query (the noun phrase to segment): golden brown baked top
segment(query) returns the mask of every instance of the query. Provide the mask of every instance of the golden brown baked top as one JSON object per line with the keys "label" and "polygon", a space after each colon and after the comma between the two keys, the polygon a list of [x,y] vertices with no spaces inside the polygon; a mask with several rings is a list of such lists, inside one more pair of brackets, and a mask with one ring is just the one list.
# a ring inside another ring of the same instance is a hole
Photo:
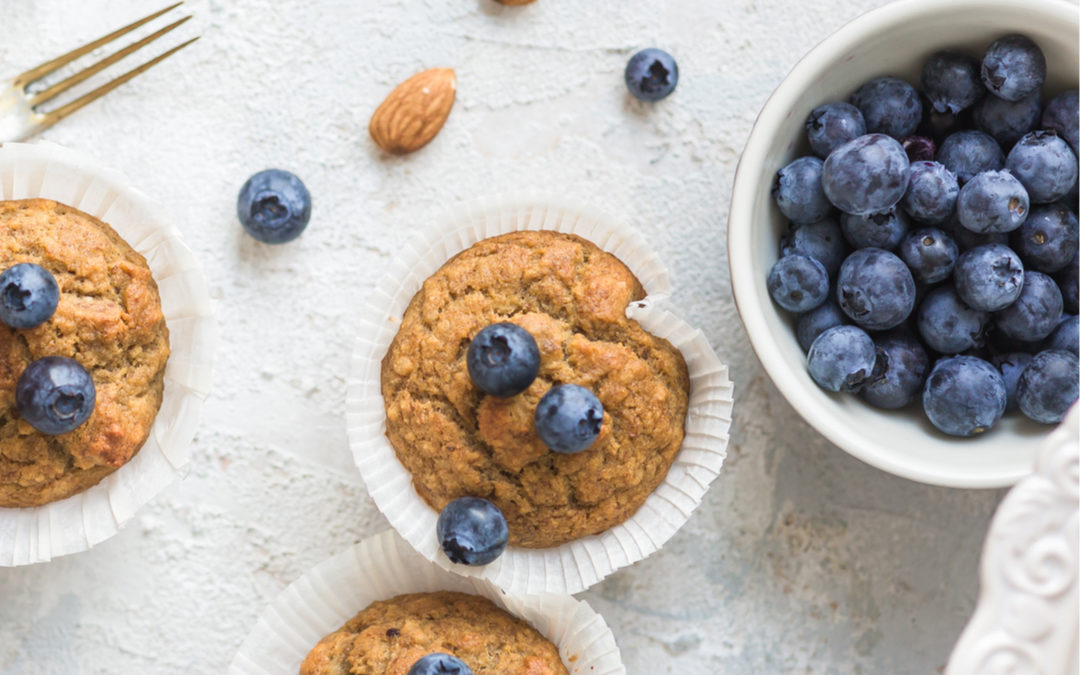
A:
{"label": "golden brown baked top", "polygon": [[306,657],[300,669],[300,675],[406,675],[414,663],[427,654],[441,652],[457,657],[469,666],[475,675],[555,675],[568,673],[555,646],[525,622],[509,614],[481,596],[444,591],[403,595],[373,603],[350,620],[339,630],[324,637]]}
{"label": "golden brown baked top", "polygon": [[[168,336],[157,288],[144,258],[123,241],[110,226],[85,213],[51,200],[0,201],[0,271],[20,262],[36,263],[54,274],[61,295],[55,315],[34,329],[16,330],[0,323],[0,507],[19,507],[39,505],[61,499],[88,488],[131,459],[145,441],[161,403],[165,365],[169,353]],[[95,408],[87,421],[71,432],[56,436],[45,435],[20,418],[15,401],[16,382],[28,364],[43,356],[62,356],[76,359],[90,372],[96,389]]]}
{"label": "golden brown baked top", "polygon": [[[401,326],[382,363],[382,389],[387,413],[387,435],[420,496],[436,511],[462,495],[491,499],[506,515],[511,545],[544,548],[603,531],[628,519],[663,479],[682,442],[689,387],[686,365],[680,351],[624,316],[627,305],[645,295],[640,283],[622,262],[582,238],[554,232],[514,232],[484,240],[456,256],[424,282],[406,310]],[[497,321],[512,321],[531,332],[542,354],[539,376],[523,394],[503,399],[485,395],[469,380],[465,353],[474,334]],[[593,390],[605,408],[602,431],[592,446],[579,454],[563,455],[550,451],[536,435],[533,419],[539,399],[555,384],[577,384]]]}

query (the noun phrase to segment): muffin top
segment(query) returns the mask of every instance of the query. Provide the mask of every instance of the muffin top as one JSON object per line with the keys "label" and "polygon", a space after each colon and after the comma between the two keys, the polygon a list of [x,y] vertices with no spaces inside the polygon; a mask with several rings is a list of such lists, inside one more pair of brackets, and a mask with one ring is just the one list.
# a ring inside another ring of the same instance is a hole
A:
{"label": "muffin top", "polygon": [[[667,342],[648,333],[624,314],[628,304],[646,296],[639,282],[621,261],[580,237],[549,231],[522,231],[485,239],[454,257],[424,282],[408,307],[382,365],[382,391],[386,408],[388,437],[420,496],[437,511],[459,496],[485,497],[498,505],[508,521],[510,544],[538,548],[553,546],[606,530],[628,519],[663,479],[683,440],[689,385],[686,365],[680,352]],[[535,339],[541,354],[539,374],[525,392],[505,399],[486,395],[471,382],[465,359],[470,341],[486,325],[504,321],[524,327]],[[587,450],[574,454],[558,454],[548,449],[536,434],[533,417],[540,398],[556,384],[576,384],[592,390],[604,406],[604,418],[599,437]]]}
{"label": "muffin top", "polygon": [[565,675],[567,671],[555,646],[525,622],[509,614],[481,596],[445,591],[404,595],[373,603],[350,620],[339,630],[324,637],[306,657],[300,668],[300,675],[406,675],[414,663],[427,654],[439,652],[455,656],[471,668],[475,675],[504,675],[511,672],[532,675]]}
{"label": "muffin top", "polygon": [[[0,323],[0,507],[35,506],[62,499],[94,485],[134,456],[148,436],[162,399],[165,366],[169,353],[168,336],[156,284],[144,258],[130,247],[110,226],[79,210],[46,199],[0,202],[0,272],[18,263],[31,262],[46,268],[57,280],[61,295],[55,314],[39,326],[21,331]],[[72,431],[56,436],[41,433],[20,417],[15,401],[16,383],[29,363],[48,355],[74,358],[90,372],[96,391],[95,408],[87,421]]]}

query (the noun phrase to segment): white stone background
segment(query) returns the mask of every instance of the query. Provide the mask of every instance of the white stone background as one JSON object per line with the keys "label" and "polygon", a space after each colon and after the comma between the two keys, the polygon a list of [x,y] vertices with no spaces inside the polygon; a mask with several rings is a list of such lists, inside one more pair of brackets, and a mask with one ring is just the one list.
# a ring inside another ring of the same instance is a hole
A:
{"label": "white stone background", "polygon": [[[221,310],[215,385],[194,444],[190,473],[142,510],[119,535],[85,553],[26,568],[0,570],[0,670],[4,673],[221,673],[267,604],[289,583],[321,560],[386,527],[350,460],[344,426],[345,377],[357,313],[395,251],[413,230],[458,200],[537,187],[583,200],[641,228],[673,271],[677,301],[731,367],[738,394],[729,460],[699,511],[661,552],[582,594],[614,628],[629,673],[938,673],[975,604],[979,552],[990,517],[1003,492],[937,489],[893,477],[852,459],[813,431],[773,388],[748,345],[731,296],[725,248],[726,215],[736,163],[758,109],[799,57],[836,28],[885,0],[546,0],[518,9],[483,0],[188,0],[183,10],[195,15],[175,39],[201,34],[201,41],[45,134],[126,173],[138,187],[168,207],[200,260]],[[0,64],[11,75],[160,7],[165,0],[3,0],[0,15]],[[366,135],[368,115],[394,85],[420,69],[455,67],[459,80],[458,100],[442,133],[426,149],[406,158],[384,158]],[[234,214],[237,189],[252,172],[269,167],[289,168],[303,178],[314,196],[313,222],[300,240],[275,248],[244,236]],[[637,49],[655,44],[676,54],[682,75],[675,95],[654,106],[632,101],[621,82],[625,60]]]}

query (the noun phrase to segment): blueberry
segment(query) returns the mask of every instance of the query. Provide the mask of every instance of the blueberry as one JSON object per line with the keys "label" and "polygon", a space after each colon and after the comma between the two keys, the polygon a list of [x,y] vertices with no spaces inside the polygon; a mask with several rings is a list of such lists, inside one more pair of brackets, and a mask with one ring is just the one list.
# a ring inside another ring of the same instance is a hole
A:
{"label": "blueberry", "polygon": [[923,407],[932,424],[942,432],[954,436],[969,437],[985,432],[997,424],[1004,412],[1006,404],[1006,388],[1001,374],[989,363],[973,356],[956,356],[939,360],[931,371],[923,391]]}
{"label": "blueberry", "polygon": [[1063,308],[1071,314],[1080,314],[1080,293],[1078,288],[1080,281],[1080,259],[1076,253],[1063,270],[1057,273],[1054,277],[1059,286],[1063,299]]}
{"label": "blueberry", "polygon": [[825,158],[836,148],[853,139],[866,134],[866,126],[862,113],[855,106],[845,102],[831,102],[814,109],[809,116],[805,124],[810,145],[814,153],[820,157]]}
{"label": "blueberry", "polygon": [[1078,91],[1074,89],[1062,93],[1054,97],[1046,106],[1042,114],[1041,123],[1042,128],[1056,131],[1061,138],[1065,139],[1074,152],[1080,154],[1078,147],[1078,134],[1080,134],[1080,113],[1078,109],[1080,102],[1078,98]]}
{"label": "blueberry", "polygon": [[474,497],[461,497],[450,502],[443,508],[437,520],[436,531],[442,550],[451,562],[474,566],[489,564],[501,555],[508,543],[508,527],[504,515],[496,505],[485,499]]}
{"label": "blueberry", "polygon": [[1022,292],[1015,302],[996,314],[995,325],[1005,335],[1016,340],[1033,341],[1044,339],[1055,329],[1061,318],[1063,304],[1060,290],[1050,277],[1042,273],[1030,270],[1025,272]]}
{"label": "blueberry", "polygon": [[1032,203],[1049,203],[1060,199],[1066,195],[1077,181],[1078,175],[1077,157],[1073,153],[1066,142],[1053,131],[1036,131],[1024,135],[1011,149],[1006,160],[1005,165],[1027,189]]}
{"label": "blueberry", "polygon": [[1020,259],[1009,247],[999,244],[987,244],[970,249],[961,254],[953,271],[953,280],[958,296],[973,309],[987,312],[1002,310],[1015,302],[1020,295],[1024,284],[1025,272]]}
{"label": "blueberry", "polygon": [[936,145],[933,139],[925,136],[914,135],[905,137],[900,140],[910,162],[927,161],[933,161],[936,154]]}
{"label": "blueberry", "polygon": [[900,203],[901,208],[914,218],[927,224],[938,224],[946,221],[954,211],[959,191],[959,186],[956,176],[941,164],[933,161],[917,161],[910,165],[908,185]]}
{"label": "blueberry", "polygon": [[1030,204],[1028,194],[1023,185],[1009,171],[985,171],[977,174],[962,187],[957,202],[957,215],[960,222],[965,228],[977,233],[995,233],[1010,232],[1021,226],[1029,215]]}
{"label": "blueberry", "polygon": [[829,276],[823,265],[817,260],[801,254],[792,254],[781,258],[772,266],[767,279],[767,287],[773,300],[786,310],[798,313],[809,311],[822,303],[829,293]]}
{"label": "blueberry", "polygon": [[296,239],[308,225],[311,213],[311,195],[298,177],[286,171],[275,169],[268,169],[257,173],[250,177],[240,190],[237,202],[237,211],[239,219],[246,232],[259,241],[269,244],[285,243]]}
{"label": "blueberry", "polygon": [[1007,402],[1006,407],[1006,412],[1017,410],[1018,406],[1016,395],[1016,390],[1019,379],[1023,371],[1030,363],[1035,356],[1026,352],[1008,352],[994,355],[989,361],[998,369],[1002,376],[1006,389]]}
{"label": "blueberry", "polygon": [[1017,101],[1007,101],[992,95],[986,96],[974,107],[973,118],[976,128],[992,136],[1005,148],[1010,147],[1025,134],[1039,127],[1041,108],[1041,93],[1037,91]]}
{"label": "blueberry", "polygon": [[974,130],[963,130],[954,133],[945,138],[938,152],[937,160],[955,174],[961,186],[977,174],[984,171],[999,170],[1005,166],[1005,157],[997,141],[986,133]]}
{"label": "blueberry", "polygon": [[1050,274],[1057,272],[1065,268],[1077,253],[1078,247],[1078,218],[1062,203],[1036,206],[1024,224],[1011,235],[1012,248],[1017,252],[1027,268]]}
{"label": "blueberry", "polygon": [[74,430],[89,418],[94,408],[96,392],[92,377],[80,363],[70,358],[55,356],[48,356],[30,362],[17,381],[15,396],[17,407],[22,418],[41,433],[52,435],[60,435]]}
{"label": "blueberry", "polygon": [[537,434],[549,449],[560,454],[574,454],[585,450],[591,446],[601,431],[604,413],[602,404],[592,391],[584,387],[572,384],[565,384],[552,387],[541,399],[536,409],[534,419]]}
{"label": "blueberry", "polygon": [[990,45],[984,55],[981,70],[981,79],[991,94],[1010,101],[1016,101],[1040,89],[1045,81],[1046,73],[1045,57],[1039,47],[1025,35],[1011,34],[998,39]]}
{"label": "blueberry", "polygon": [[828,199],[841,210],[847,213],[862,215],[884,211],[896,205],[903,196],[908,185],[909,162],[903,147],[894,138],[881,134],[868,134],[848,142],[834,150],[825,161],[822,169],[821,184]]}
{"label": "blueberry", "polygon": [[909,224],[905,212],[894,207],[886,211],[874,214],[862,215],[842,214],[841,221],[843,232],[848,242],[856,249],[862,248],[873,247],[889,250],[895,249],[908,231]]}
{"label": "blueberry", "polygon": [[872,134],[885,134],[897,139],[914,134],[922,117],[922,105],[917,91],[910,83],[895,77],[885,76],[872,79],[861,87],[851,96],[851,102],[862,112],[868,132]]}
{"label": "blueberry", "polygon": [[418,660],[409,670],[407,675],[473,675],[473,671],[463,662],[455,657],[445,653],[436,652],[425,656]]}
{"label": "blueberry", "polygon": [[821,305],[799,316],[796,326],[796,333],[797,339],[804,352],[808,351],[814,340],[822,333],[830,328],[850,323],[849,319],[836,302],[834,296],[830,296]]}
{"label": "blueberry", "polygon": [[646,48],[633,55],[627,63],[624,74],[626,85],[632,95],[644,101],[657,101],[671,94],[678,82],[678,68],[675,60],[668,52],[655,48]]}
{"label": "blueberry", "polygon": [[986,327],[990,317],[987,312],[971,308],[965,304],[952,286],[944,285],[929,292],[919,307],[917,314],[917,324],[919,333],[925,345],[934,351],[944,354],[957,354],[980,346],[984,343]]}
{"label": "blueberry", "polygon": [[59,287],[53,275],[42,267],[33,263],[19,263],[5,270],[0,276],[0,321],[15,329],[29,329],[42,324],[54,314],[59,301]]}
{"label": "blueberry", "polygon": [[877,358],[874,343],[866,332],[856,326],[836,326],[821,333],[812,343],[808,353],[808,371],[817,384],[827,390],[835,392],[856,392],[872,374]]}
{"label": "blueberry", "polygon": [[930,284],[945,280],[952,272],[959,254],[957,245],[944,231],[933,228],[914,230],[906,236],[898,248],[897,254],[908,266],[916,282]]}
{"label": "blueberry", "polygon": [[895,327],[905,320],[913,309],[915,298],[915,283],[907,267],[896,255],[884,250],[873,248],[864,248],[854,252],[842,264],[837,283],[837,300],[843,311],[859,325],[869,330],[885,330]]}
{"label": "blueberry", "polygon": [[502,322],[485,326],[470,342],[466,357],[467,370],[472,381],[480,389],[490,395],[504,398],[516,395],[526,390],[535,379],[539,371],[540,355],[536,341],[528,331],[515,324]]}
{"label": "blueberry", "polygon": [[1080,353],[1080,316],[1069,314],[1065,314],[1058,325],[1043,343],[1042,348],[1046,350],[1054,349],[1068,351],[1074,353]]}
{"label": "blueberry", "polygon": [[1060,350],[1047,350],[1036,355],[1021,375],[1017,385],[1017,400],[1021,412],[1034,421],[1046,424],[1055,424],[1061,421],[1069,408],[1078,399],[1078,379],[1080,379],[1080,365],[1076,353]]}
{"label": "blueberry", "polygon": [[923,346],[913,337],[899,333],[889,333],[875,338],[875,343],[883,370],[879,377],[870,379],[859,391],[859,395],[869,404],[882,409],[895,409],[903,407],[912,401],[921,390],[929,367],[929,359]]}
{"label": "blueberry", "polygon": [[840,265],[850,252],[850,248],[845,240],[839,224],[832,218],[826,218],[814,223],[803,225],[793,225],[791,230],[781,241],[780,255],[802,254],[815,259],[823,265],[830,277],[835,275]]}
{"label": "blueberry", "polygon": [[819,221],[829,215],[832,208],[822,188],[821,178],[823,161],[816,157],[806,156],[797,159],[780,169],[772,189],[772,194],[781,212],[790,220],[798,224],[806,224]]}
{"label": "blueberry", "polygon": [[953,51],[940,51],[931,55],[924,64],[920,79],[920,86],[930,102],[933,110],[938,113],[958,113],[976,103],[986,92],[980,77],[980,66],[977,60],[966,54]]}

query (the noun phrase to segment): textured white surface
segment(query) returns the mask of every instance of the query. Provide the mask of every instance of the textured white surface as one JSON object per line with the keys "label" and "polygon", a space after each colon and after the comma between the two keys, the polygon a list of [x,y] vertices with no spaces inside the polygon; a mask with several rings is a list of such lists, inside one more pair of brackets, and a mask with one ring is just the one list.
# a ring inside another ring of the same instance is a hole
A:
{"label": "textured white surface", "polygon": [[[523,8],[504,8],[489,0],[188,0],[196,16],[181,32],[204,35],[194,46],[47,133],[45,137],[88,153],[132,176],[136,186],[171,208],[222,306],[215,386],[194,445],[191,474],[144,509],[120,534],[89,552],[34,567],[0,571],[0,673],[221,673],[269,601],[308,568],[385,527],[350,459],[344,431],[345,374],[359,307],[399,245],[433,213],[461,199],[535,186],[585,201],[641,228],[672,270],[676,300],[731,367],[739,397],[728,460],[700,510],[659,554],[613,576],[584,596],[612,625],[630,673],[874,672],[925,673],[941,668],[975,603],[978,558],[988,519],[1002,493],[947,490],[910,483],[867,467],[833,447],[799,419],[766,378],[746,342],[730,294],[724,240],[728,196],[736,162],[756,112],[797,58],[830,31],[882,1],[544,0]],[[13,73],[157,8],[158,0],[40,0],[4,3],[0,35],[0,64]],[[395,83],[423,67],[456,67],[460,94],[447,125],[431,145],[409,158],[382,158],[366,136],[367,115]],[[249,174],[272,165],[290,169],[304,178],[316,201],[309,231],[292,244],[271,249],[244,236],[235,218],[235,194]],[[630,100],[621,81],[624,62],[635,49],[653,44],[670,49],[680,61],[681,83],[672,98],[650,107]]]}
{"label": "textured white surface", "polygon": [[991,524],[980,566],[981,594],[975,611],[949,659],[946,675],[991,675],[1002,672],[1027,673],[1080,673],[1078,570],[1080,518],[1080,407],[1074,406],[1060,427],[1044,443],[1037,457],[1034,472],[1012,489],[1002,502]]}

